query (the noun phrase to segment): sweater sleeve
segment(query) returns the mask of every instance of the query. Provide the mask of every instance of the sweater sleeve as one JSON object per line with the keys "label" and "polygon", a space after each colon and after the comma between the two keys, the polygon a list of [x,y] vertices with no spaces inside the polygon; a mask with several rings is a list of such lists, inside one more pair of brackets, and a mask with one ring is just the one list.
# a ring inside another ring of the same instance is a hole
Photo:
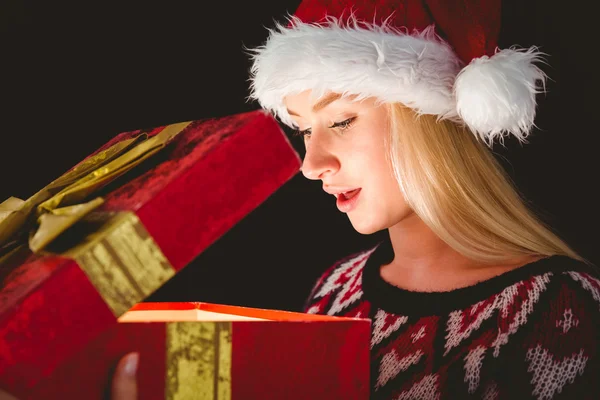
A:
{"label": "sweater sleeve", "polygon": [[375,249],[376,247],[354,253],[344,258],[339,260],[329,267],[317,280],[304,304],[303,311],[308,313],[323,314],[327,313],[327,306],[330,298],[334,295],[337,290],[347,283],[351,276],[345,273],[349,269],[353,268],[357,266],[361,268]]}
{"label": "sweater sleeve", "polygon": [[600,360],[599,353],[600,323],[600,280],[590,274],[578,272],[565,272],[555,277],[556,281],[544,296],[540,296],[539,302],[523,327],[522,332],[516,333],[510,351],[510,357],[502,362],[496,375],[502,381],[498,388],[502,398],[517,398],[548,399],[558,400],[567,399],[600,399]]}
{"label": "sweater sleeve", "polygon": [[325,282],[327,278],[332,275],[333,270],[340,264],[337,262],[330,266],[317,280],[313,286],[304,304],[303,312],[308,313],[315,313],[313,306],[315,302],[315,297]]}

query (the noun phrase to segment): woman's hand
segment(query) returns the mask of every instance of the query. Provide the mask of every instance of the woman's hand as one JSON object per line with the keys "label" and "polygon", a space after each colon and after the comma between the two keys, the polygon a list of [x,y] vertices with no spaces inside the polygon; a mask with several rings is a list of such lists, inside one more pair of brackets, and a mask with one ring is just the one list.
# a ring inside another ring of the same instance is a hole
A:
{"label": "woman's hand", "polygon": [[136,375],[139,359],[139,353],[128,353],[120,360],[115,370],[111,385],[111,400],[137,400],[138,397],[137,392],[137,384]]}
{"label": "woman's hand", "polygon": [[1,388],[0,390],[0,400],[18,400],[17,398],[4,391]]}
{"label": "woman's hand", "polygon": [[[128,353],[120,360],[115,370],[111,384],[111,396],[110,400],[138,400],[136,375],[139,359],[139,353]],[[0,400],[18,400],[17,398],[7,393],[0,389]],[[100,393],[97,397],[101,397]]]}

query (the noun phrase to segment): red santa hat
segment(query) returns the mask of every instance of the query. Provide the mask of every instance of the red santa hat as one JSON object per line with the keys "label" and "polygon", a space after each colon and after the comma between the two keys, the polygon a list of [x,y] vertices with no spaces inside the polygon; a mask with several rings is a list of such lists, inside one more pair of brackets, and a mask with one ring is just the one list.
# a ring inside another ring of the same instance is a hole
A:
{"label": "red santa hat", "polygon": [[543,86],[546,74],[535,65],[543,56],[537,49],[497,48],[501,19],[501,0],[304,0],[286,26],[279,24],[272,29],[265,44],[253,50],[253,64],[251,70],[251,97],[289,126],[296,127],[283,102],[284,97],[311,89],[317,96],[328,91],[364,98],[373,97],[385,102],[398,102],[414,109],[417,114],[429,114],[463,123],[488,144],[509,133],[524,142],[534,123],[537,94]]}

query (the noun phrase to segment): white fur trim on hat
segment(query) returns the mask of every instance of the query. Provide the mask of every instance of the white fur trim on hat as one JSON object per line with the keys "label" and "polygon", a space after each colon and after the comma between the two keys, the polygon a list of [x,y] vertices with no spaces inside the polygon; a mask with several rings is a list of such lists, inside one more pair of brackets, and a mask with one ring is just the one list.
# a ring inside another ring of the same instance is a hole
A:
{"label": "white fur trim on hat", "polygon": [[370,26],[355,24],[345,27],[332,17],[327,25],[307,24],[294,20],[291,29],[280,26],[273,30],[264,46],[255,50],[254,63],[251,71],[253,76],[251,97],[256,98],[263,107],[274,112],[286,124],[294,127],[294,121],[289,116],[283,103],[283,97],[311,89],[319,95],[329,91],[350,95],[356,95],[360,98],[375,97],[386,102],[401,102],[421,113],[456,116],[453,98],[453,84],[460,67],[460,61],[449,46],[435,36],[433,28],[411,35],[383,26]]}
{"label": "white fur trim on hat", "polygon": [[264,45],[253,50],[253,64],[251,70],[251,98],[258,100],[261,106],[275,114],[284,123],[291,127],[296,127],[283,102],[285,96],[311,90],[314,96],[318,97],[329,91],[347,95],[355,95],[357,100],[373,96],[382,102],[401,103],[412,108],[419,114],[432,114],[444,119],[462,121],[487,142],[505,131],[513,133],[522,141],[533,124],[537,79],[543,79],[543,73],[531,63],[538,60],[539,53],[504,50],[489,58],[485,56],[474,60],[466,67],[448,44],[436,35],[432,25],[421,32],[404,32],[384,24],[380,26],[354,22],[344,24],[332,16],[322,24],[304,23],[292,16],[290,27],[275,25]]}

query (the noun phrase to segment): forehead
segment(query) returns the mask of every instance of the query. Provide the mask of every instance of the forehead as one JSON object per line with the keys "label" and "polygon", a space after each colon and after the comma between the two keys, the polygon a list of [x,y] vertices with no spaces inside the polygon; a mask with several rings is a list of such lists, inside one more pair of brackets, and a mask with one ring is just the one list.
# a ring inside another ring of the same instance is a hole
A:
{"label": "forehead", "polygon": [[284,104],[291,115],[296,115],[310,113],[317,113],[331,105],[335,105],[336,108],[349,106],[356,107],[372,107],[373,103],[372,99],[360,99],[355,95],[343,95],[339,93],[331,92],[327,92],[321,95],[317,94],[309,90],[296,94],[290,94],[284,98]]}

